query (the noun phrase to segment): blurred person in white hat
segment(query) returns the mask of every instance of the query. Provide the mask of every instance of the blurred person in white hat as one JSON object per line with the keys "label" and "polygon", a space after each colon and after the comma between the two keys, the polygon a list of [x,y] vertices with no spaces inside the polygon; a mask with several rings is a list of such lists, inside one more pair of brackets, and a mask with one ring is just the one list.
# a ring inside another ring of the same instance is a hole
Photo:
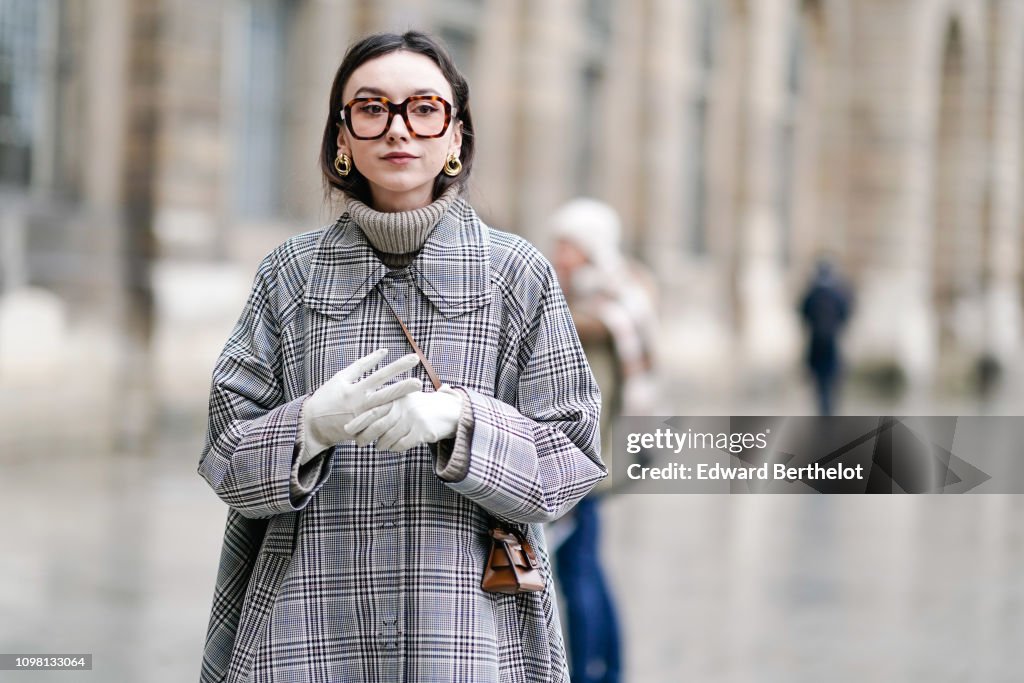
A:
{"label": "blurred person in white hat", "polygon": [[[658,325],[656,310],[656,286],[646,267],[625,255],[621,245],[621,222],[615,210],[606,203],[591,198],[581,198],[570,201],[557,210],[551,222],[555,242],[554,265],[589,360],[593,350],[596,362],[602,362],[596,351],[599,346],[614,354],[614,372],[606,373],[607,381],[599,384],[605,397],[604,415],[644,415],[655,410],[657,399],[653,370],[656,364],[655,354]],[[601,427],[607,431],[610,427],[610,421],[604,420]],[[610,452],[610,441],[606,441],[603,450]],[[611,484],[607,480],[602,482],[604,489]]]}
{"label": "blurred person in white hat", "polygon": [[[612,471],[612,420],[622,414],[648,414],[653,410],[655,397],[653,376],[656,323],[653,280],[621,252],[621,219],[612,207],[596,199],[578,198],[563,205],[552,217],[551,226],[555,239],[553,263],[565,295],[583,348],[602,394],[601,435],[603,460]],[[620,680],[622,664],[620,636],[615,607],[600,565],[598,499],[612,488],[610,477],[582,500],[570,514],[555,522],[552,537],[561,541],[556,552],[556,570],[566,604],[571,680],[586,683],[615,683]]]}

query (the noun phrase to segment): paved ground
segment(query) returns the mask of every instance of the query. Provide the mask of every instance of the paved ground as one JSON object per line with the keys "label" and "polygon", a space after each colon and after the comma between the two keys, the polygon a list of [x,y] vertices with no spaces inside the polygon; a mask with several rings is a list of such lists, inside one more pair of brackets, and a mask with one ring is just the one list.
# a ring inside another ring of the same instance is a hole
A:
{"label": "paved ground", "polygon": [[[628,681],[815,681],[1017,681],[1024,664],[1024,498],[1017,496],[885,497],[754,496],[623,496],[605,503],[606,560],[625,623]],[[93,652],[96,666],[91,674],[45,673],[0,674],[0,681],[196,681],[225,511],[195,472],[202,434],[206,386],[190,377],[177,377],[179,391],[165,392],[144,377],[160,376],[141,365],[99,385],[100,376],[68,384],[3,389],[0,425],[0,496],[8,513],[0,517],[0,530],[6,546],[0,562],[0,652]],[[739,400],[676,396],[678,410],[714,414],[807,414],[807,393],[794,383]],[[985,405],[966,400],[881,402],[877,397],[853,395],[844,407],[848,413],[1020,413],[1018,401],[1007,396]]]}

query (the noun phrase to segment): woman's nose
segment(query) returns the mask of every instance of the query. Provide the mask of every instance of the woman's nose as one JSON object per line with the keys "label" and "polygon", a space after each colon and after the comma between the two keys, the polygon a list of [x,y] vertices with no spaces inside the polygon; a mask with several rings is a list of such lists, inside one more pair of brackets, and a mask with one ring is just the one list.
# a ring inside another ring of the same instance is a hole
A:
{"label": "woman's nose", "polygon": [[390,139],[402,137],[406,138],[410,137],[404,120],[402,116],[396,114],[393,118],[390,126],[387,132],[387,137]]}

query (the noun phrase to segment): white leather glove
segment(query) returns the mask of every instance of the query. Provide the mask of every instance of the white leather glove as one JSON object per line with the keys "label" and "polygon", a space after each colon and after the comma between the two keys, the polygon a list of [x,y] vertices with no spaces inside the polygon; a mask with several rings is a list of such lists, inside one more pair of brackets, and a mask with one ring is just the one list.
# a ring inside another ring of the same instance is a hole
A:
{"label": "white leather glove", "polygon": [[367,410],[346,425],[345,429],[354,435],[356,443],[363,446],[377,439],[377,449],[401,452],[423,443],[433,443],[455,436],[462,410],[464,398],[462,394],[447,385],[442,385],[438,391],[427,393],[415,391],[395,400],[389,405],[384,405]]}
{"label": "white leather glove", "polygon": [[302,432],[303,446],[299,460],[302,465],[330,446],[352,439],[355,433],[346,430],[345,425],[358,415],[376,407],[390,405],[394,400],[419,390],[422,385],[418,378],[408,378],[382,389],[378,389],[389,380],[415,367],[419,362],[417,354],[409,354],[377,370],[363,380],[358,379],[379,363],[388,353],[388,349],[378,349],[338,372],[313,393],[305,402],[302,409]]}

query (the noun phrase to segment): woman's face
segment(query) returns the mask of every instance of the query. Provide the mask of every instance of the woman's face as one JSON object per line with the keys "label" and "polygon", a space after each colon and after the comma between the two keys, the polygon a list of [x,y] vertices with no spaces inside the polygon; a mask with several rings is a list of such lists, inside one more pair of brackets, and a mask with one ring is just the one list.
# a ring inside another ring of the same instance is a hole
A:
{"label": "woman's face", "polygon": [[586,253],[572,241],[562,238],[557,238],[554,247],[554,254],[552,260],[559,282],[567,296],[571,294],[574,278],[578,271],[589,263],[589,259]]}
{"label": "woman's face", "polygon": [[339,127],[338,150],[350,157],[356,169],[368,180],[375,209],[383,211],[401,211],[425,206],[431,202],[434,179],[441,171],[449,154],[460,155],[462,122],[457,121],[452,89],[439,67],[427,56],[413,52],[398,50],[365,62],[353,71],[343,90],[343,104],[357,97],[384,97],[396,105],[412,95],[437,95],[449,102],[453,109],[452,121],[441,138],[424,138],[411,135],[402,117],[396,114],[382,137],[371,140],[355,139],[343,122]]}

